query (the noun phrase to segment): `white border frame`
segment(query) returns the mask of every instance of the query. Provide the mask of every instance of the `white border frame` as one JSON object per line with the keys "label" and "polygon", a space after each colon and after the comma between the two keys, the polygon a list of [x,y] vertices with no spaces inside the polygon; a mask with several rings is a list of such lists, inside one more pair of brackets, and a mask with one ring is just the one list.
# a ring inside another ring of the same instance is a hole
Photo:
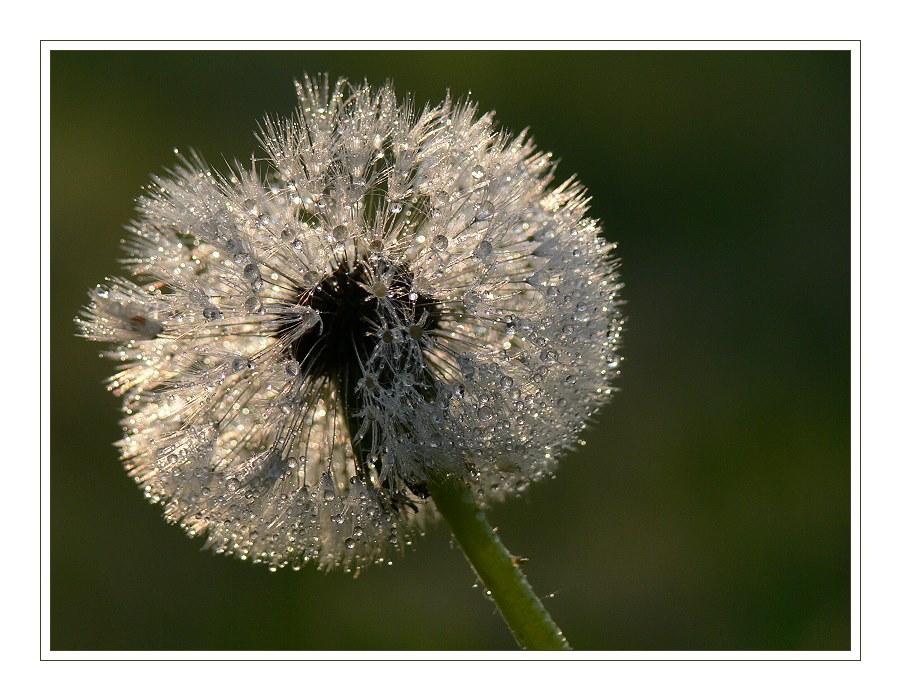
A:
{"label": "white border frame", "polygon": [[[857,41],[515,41],[456,41],[445,43],[426,41],[343,42],[327,41],[278,42],[258,41],[221,42],[217,41],[43,41],[40,46],[41,60],[41,502],[41,602],[40,657],[45,660],[242,660],[381,661],[403,659],[420,661],[475,660],[515,660],[698,661],[832,661],[861,659],[860,480],[860,351],[860,270],[861,252],[860,209],[860,92],[861,44]],[[50,650],[49,551],[50,512],[49,387],[49,308],[50,250],[49,188],[50,172],[50,52],[54,50],[310,50],[347,50],[351,48],[379,50],[471,50],[475,49],[530,50],[699,50],[784,51],[846,50],[851,53],[852,116],[851,121],[852,164],[851,307],[852,420],[851,483],[851,650],[835,652],[584,652],[364,652],[63,652]]]}

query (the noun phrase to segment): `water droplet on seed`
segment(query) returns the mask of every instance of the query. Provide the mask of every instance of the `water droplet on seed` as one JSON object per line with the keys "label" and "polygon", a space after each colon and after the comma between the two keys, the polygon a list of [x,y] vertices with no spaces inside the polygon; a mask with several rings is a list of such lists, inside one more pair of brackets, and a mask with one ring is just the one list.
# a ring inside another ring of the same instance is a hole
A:
{"label": "water droplet on seed", "polygon": [[474,252],[474,256],[479,259],[484,260],[492,254],[493,250],[492,244],[489,240],[485,239],[477,244]]}
{"label": "water droplet on seed", "polygon": [[484,221],[492,217],[495,212],[495,207],[493,203],[487,200],[486,200],[478,206],[475,216],[476,221]]}
{"label": "water droplet on seed", "polygon": [[263,306],[261,301],[257,296],[251,296],[246,299],[245,304],[245,310],[249,313],[258,313],[262,311]]}

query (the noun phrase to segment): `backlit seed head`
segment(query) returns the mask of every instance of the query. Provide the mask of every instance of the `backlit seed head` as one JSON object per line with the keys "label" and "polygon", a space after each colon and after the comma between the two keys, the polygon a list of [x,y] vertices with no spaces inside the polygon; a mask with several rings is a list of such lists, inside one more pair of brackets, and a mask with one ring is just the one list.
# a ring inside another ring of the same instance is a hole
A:
{"label": "backlit seed head", "polygon": [[450,100],[417,114],[409,100],[399,101],[392,88],[308,79],[296,85],[300,106],[294,118],[264,120],[259,138],[268,160],[221,174],[193,154],[166,176],[153,178],[126,246],[128,277],[109,280],[94,290],[79,322],[82,336],[115,345],[108,355],[122,365],[109,387],[125,401],[124,437],[119,444],[127,469],[151,499],[192,535],[205,534],[210,548],[277,568],[307,564],[353,571],[368,563],[389,560],[432,511],[427,481],[449,475],[465,479],[486,501],[521,492],[531,482],[551,473],[562,451],[575,445],[589,417],[609,398],[620,361],[620,288],[609,244],[587,212],[587,195],[575,180],[553,184],[551,160],[524,133],[514,136],[501,131],[471,103]]}

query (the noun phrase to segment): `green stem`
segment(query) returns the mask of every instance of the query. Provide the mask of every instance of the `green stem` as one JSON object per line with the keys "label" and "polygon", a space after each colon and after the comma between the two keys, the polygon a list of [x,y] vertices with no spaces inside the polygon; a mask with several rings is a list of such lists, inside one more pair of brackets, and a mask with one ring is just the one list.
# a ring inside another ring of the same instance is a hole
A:
{"label": "green stem", "polygon": [[527,650],[571,650],[567,640],[534,592],[520,568],[521,559],[509,553],[488,521],[483,510],[479,508],[469,490],[456,480],[435,480],[429,483],[430,494],[436,506],[446,521],[474,571],[497,607],[520,646]]}

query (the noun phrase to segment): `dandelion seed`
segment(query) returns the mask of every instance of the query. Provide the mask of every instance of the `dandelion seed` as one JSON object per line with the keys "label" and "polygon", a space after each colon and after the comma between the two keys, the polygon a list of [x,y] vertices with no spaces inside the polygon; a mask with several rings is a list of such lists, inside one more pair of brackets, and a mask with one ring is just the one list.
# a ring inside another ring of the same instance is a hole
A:
{"label": "dandelion seed", "polygon": [[597,222],[587,216],[587,195],[573,179],[554,186],[551,160],[523,133],[515,137],[499,130],[469,102],[445,101],[418,114],[391,89],[307,79],[297,85],[299,108],[294,119],[265,119],[259,137],[269,159],[221,175],[193,154],[166,176],[153,179],[125,248],[131,280],[116,278],[95,289],[79,321],[82,336],[116,345],[109,355],[124,365],[109,384],[125,400],[124,437],[118,444],[129,473],[190,535],[204,535],[213,550],[277,568],[304,565],[355,570],[371,562],[388,562],[434,512],[426,483],[438,474],[464,477],[483,500],[519,493],[532,481],[551,474],[561,452],[575,444],[586,420],[609,397],[620,359],[617,348],[622,327],[615,265]]}

